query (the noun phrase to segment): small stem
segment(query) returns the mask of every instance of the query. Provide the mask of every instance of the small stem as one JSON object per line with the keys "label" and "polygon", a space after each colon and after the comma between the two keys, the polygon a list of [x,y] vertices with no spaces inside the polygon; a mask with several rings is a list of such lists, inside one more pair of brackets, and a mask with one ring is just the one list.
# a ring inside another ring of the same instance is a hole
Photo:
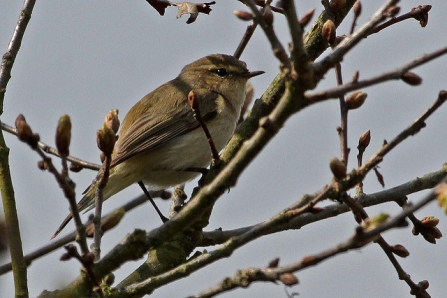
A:
{"label": "small stem", "polygon": [[246,31],[233,55],[234,57],[238,59],[241,57],[242,53],[245,49],[254,32],[257,27],[258,24],[254,21],[252,21],[251,24],[248,25]]}
{"label": "small stem", "polygon": [[103,233],[101,229],[101,224],[103,197],[103,191],[107,184],[110,172],[111,155],[105,155],[103,166],[102,174],[99,179],[98,187],[96,188],[95,201],[95,214],[93,219],[94,229],[94,245],[93,252],[95,256],[95,261],[98,261],[100,258],[101,249],[100,248],[101,244],[101,240]]}
{"label": "small stem", "polygon": [[[341,121],[341,125],[339,130],[340,146],[341,156],[341,160],[347,167],[348,161],[349,150],[347,142],[348,136],[348,110],[346,106],[344,95],[340,95],[339,98],[340,109]],[[343,82],[341,68],[341,64],[337,63],[335,66],[336,77],[338,85],[343,85]]]}

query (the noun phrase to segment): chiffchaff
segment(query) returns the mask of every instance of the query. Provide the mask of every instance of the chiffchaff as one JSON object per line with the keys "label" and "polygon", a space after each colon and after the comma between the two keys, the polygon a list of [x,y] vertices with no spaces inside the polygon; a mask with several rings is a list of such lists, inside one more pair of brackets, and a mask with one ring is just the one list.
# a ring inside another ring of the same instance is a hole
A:
{"label": "chiffchaff", "polygon": [[[264,72],[260,71],[249,72],[245,63],[227,55],[218,54],[207,56],[185,66],[177,78],[162,85],[144,97],[132,107],[123,120],[116,145],[113,151],[108,182],[103,191],[103,201],[134,183],[142,181],[152,190],[168,188],[193,179],[198,173],[187,169],[208,167],[211,162],[211,151],[204,132],[199,123],[193,116],[193,112],[188,102],[188,93],[193,90],[198,97],[200,113],[211,135],[217,150],[222,150],[234,132],[245,98],[245,90],[248,79]],[[79,211],[93,209],[95,202],[96,186],[92,183],[77,206]],[[69,214],[56,232],[54,238],[72,218]]]}

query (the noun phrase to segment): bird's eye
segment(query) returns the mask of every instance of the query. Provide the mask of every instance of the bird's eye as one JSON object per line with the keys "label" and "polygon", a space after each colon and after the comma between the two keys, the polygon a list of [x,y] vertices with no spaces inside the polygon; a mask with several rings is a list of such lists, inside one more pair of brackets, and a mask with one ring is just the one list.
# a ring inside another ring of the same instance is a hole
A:
{"label": "bird's eye", "polygon": [[227,70],[224,68],[221,68],[217,69],[217,74],[221,77],[225,77],[227,74]]}

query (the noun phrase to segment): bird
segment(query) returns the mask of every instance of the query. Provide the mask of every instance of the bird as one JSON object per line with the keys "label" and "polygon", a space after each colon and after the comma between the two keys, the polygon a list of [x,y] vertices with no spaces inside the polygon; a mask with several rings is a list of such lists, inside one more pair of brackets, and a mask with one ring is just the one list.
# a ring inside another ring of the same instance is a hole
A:
{"label": "bird", "polygon": [[[192,90],[197,98],[201,117],[209,131],[217,151],[221,151],[225,146],[233,134],[245,99],[245,92],[248,79],[263,73],[263,71],[249,71],[245,63],[232,56],[223,54],[212,54],[199,59],[185,66],[176,78],[162,85],[146,95],[132,107],[123,119],[115,146],[111,155],[110,172],[107,183],[103,190],[103,202],[130,185],[142,181],[151,190],[165,189],[192,180],[200,173],[189,169],[206,168],[211,164],[211,150],[204,131],[195,117],[188,100],[188,95]],[[88,211],[95,207],[95,195],[97,186],[94,181],[87,189],[77,205],[79,211]],[[72,218],[71,212],[65,219],[52,237],[56,237]]]}

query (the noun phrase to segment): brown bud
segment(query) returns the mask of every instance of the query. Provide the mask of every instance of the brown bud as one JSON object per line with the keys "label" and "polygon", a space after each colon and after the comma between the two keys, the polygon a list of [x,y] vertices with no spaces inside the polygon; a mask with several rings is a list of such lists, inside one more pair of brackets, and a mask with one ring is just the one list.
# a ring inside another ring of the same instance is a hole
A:
{"label": "brown bud", "polygon": [[308,10],[302,17],[299,21],[300,26],[303,28],[310,22],[313,17],[315,11],[314,7],[313,9]]}
{"label": "brown bud", "polygon": [[370,131],[371,130],[368,130],[361,135],[359,139],[359,144],[358,146],[363,148],[367,148],[370,143],[371,138]]}
{"label": "brown bud", "polygon": [[330,3],[330,7],[332,12],[335,13],[339,12],[342,9],[346,6],[346,0],[332,0]]}
{"label": "brown bud", "polygon": [[346,177],[347,171],[345,164],[335,157],[333,157],[330,162],[330,168],[336,180],[340,180]]}
{"label": "brown bud", "polygon": [[76,163],[72,163],[74,162],[70,163],[69,170],[76,173],[81,171],[83,168],[82,166]]}
{"label": "brown bud", "polygon": [[104,123],[115,132],[115,134],[117,133],[120,126],[120,121],[118,118],[119,109],[111,109],[107,114],[105,118]]}
{"label": "brown bud", "polygon": [[352,80],[350,81],[353,83],[357,83],[359,78],[359,71],[356,71],[353,76]]}
{"label": "brown bud", "polygon": [[265,5],[264,9],[263,16],[265,23],[269,26],[271,26],[273,23],[274,18],[273,13],[269,5]]}
{"label": "brown bud", "polygon": [[436,239],[433,235],[425,233],[422,235],[425,240],[430,243],[435,244],[436,244]]}
{"label": "brown bud", "polygon": [[125,215],[125,212],[123,208],[120,208],[112,213],[103,220],[102,220],[101,224],[101,228],[103,232],[107,231],[111,229],[117,225]]}
{"label": "brown bud", "polygon": [[87,254],[83,256],[83,260],[85,263],[86,264],[93,264],[93,263],[95,259],[95,254],[92,252],[91,252],[87,253]]}
{"label": "brown bud", "polygon": [[303,266],[311,266],[317,264],[318,262],[315,257],[311,256],[307,256],[302,259],[301,260],[301,264],[302,262]]}
{"label": "brown bud", "polygon": [[97,133],[97,144],[99,149],[107,156],[111,155],[116,141],[116,137],[114,131],[105,124],[104,124],[102,129],[98,130]]}
{"label": "brown bud", "polygon": [[397,245],[391,246],[391,248],[393,253],[402,258],[405,258],[409,256],[410,254],[408,250],[403,246],[399,244],[395,244]]}
{"label": "brown bud", "polygon": [[199,100],[197,95],[194,90],[191,90],[188,94],[188,102],[192,110],[196,112],[199,108]]}
{"label": "brown bud", "polygon": [[353,8],[355,16],[358,17],[359,17],[362,11],[362,6],[360,1],[356,1]]}
{"label": "brown bud", "polygon": [[44,171],[45,170],[49,169],[48,168],[48,164],[43,160],[38,161],[38,165],[37,163],[39,169]]}
{"label": "brown bud", "polygon": [[324,23],[322,30],[322,35],[325,40],[330,44],[332,44],[335,42],[336,38],[336,27],[333,21],[329,19]]}
{"label": "brown bud", "polygon": [[367,97],[367,93],[365,93],[361,91],[357,91],[349,95],[345,101],[347,110],[348,109],[351,110],[359,108],[363,105]]}
{"label": "brown bud", "polygon": [[31,129],[29,125],[27,123],[25,118],[23,114],[19,114],[16,119],[15,122],[16,129],[17,131],[17,135],[19,139],[20,140],[24,142],[29,142],[29,141],[32,137],[33,134]]}
{"label": "brown bud", "polygon": [[377,165],[375,168],[374,166],[374,171],[378,180],[382,187],[385,187],[384,177],[383,176],[379,171]]}
{"label": "brown bud", "polygon": [[419,5],[419,6],[412,9],[412,12],[416,10],[417,10],[420,12],[413,17],[420,22],[421,27],[425,27],[428,23],[428,13],[431,9],[432,6],[430,5]]}
{"label": "brown bud", "polygon": [[416,236],[420,234],[418,229],[415,227],[413,227],[412,229],[412,233],[415,237]]}
{"label": "brown bud", "polygon": [[279,278],[282,283],[287,286],[291,286],[299,283],[299,281],[297,277],[293,274],[291,273],[282,273]]}
{"label": "brown bud", "polygon": [[447,99],[447,91],[445,90],[441,90],[438,95],[439,99],[443,100],[443,101]]}
{"label": "brown bud", "polygon": [[439,221],[439,219],[433,216],[426,216],[428,217],[424,217],[421,221],[421,224],[425,227],[434,227],[438,225]]}
{"label": "brown bud", "polygon": [[416,86],[421,84],[422,82],[422,78],[414,73],[410,72],[407,72],[403,74],[401,78],[404,82],[412,86]]}
{"label": "brown bud", "polygon": [[400,11],[400,7],[398,6],[393,6],[389,7],[385,13],[386,16],[390,18],[392,18],[396,16]]}
{"label": "brown bud", "polygon": [[437,239],[440,239],[442,237],[442,233],[439,229],[438,227],[432,227],[426,232],[431,235]]}
{"label": "brown bud", "polygon": [[246,11],[237,10],[233,12],[235,16],[244,21],[249,21],[253,19],[253,15],[250,13]]}
{"label": "brown bud", "polygon": [[55,139],[56,147],[59,152],[62,156],[68,156],[69,154],[69,149],[71,138],[71,130],[72,126],[71,121],[69,115],[65,114],[59,118],[58,124],[57,126]]}
{"label": "brown bud", "polygon": [[269,262],[268,267],[269,268],[277,268],[279,263],[280,258],[279,260],[279,258],[277,258],[273,259],[273,260]]}
{"label": "brown bud", "polygon": [[71,259],[72,257],[69,253],[65,253],[60,257],[60,261],[67,261]]}
{"label": "brown bud", "polygon": [[425,280],[423,280],[417,284],[422,287],[424,290],[428,289],[429,285],[429,281]]}

